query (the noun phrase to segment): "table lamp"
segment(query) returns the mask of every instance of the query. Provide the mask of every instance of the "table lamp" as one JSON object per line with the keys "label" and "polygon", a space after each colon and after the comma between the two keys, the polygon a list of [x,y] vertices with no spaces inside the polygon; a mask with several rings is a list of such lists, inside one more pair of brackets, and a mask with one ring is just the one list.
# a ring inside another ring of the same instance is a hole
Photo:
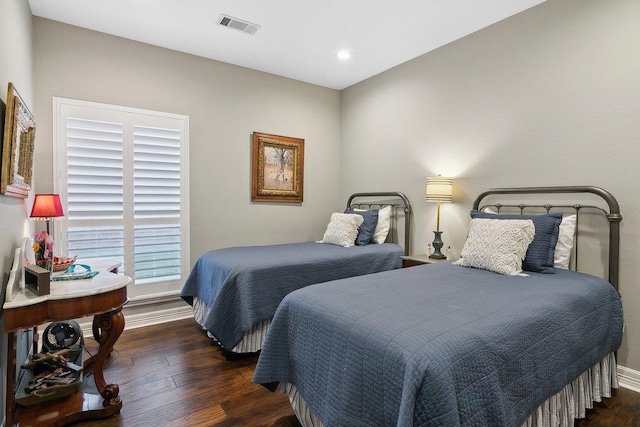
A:
{"label": "table lamp", "polygon": [[426,191],[426,201],[431,202],[437,202],[437,224],[434,240],[432,244],[434,249],[433,253],[429,255],[429,258],[438,259],[445,259],[446,255],[442,254],[441,250],[443,246],[443,242],[441,236],[442,233],[439,228],[440,222],[440,202],[452,202],[452,179],[440,176],[435,177],[428,177],[427,179],[425,193]]}
{"label": "table lamp", "polygon": [[46,228],[47,234],[50,234],[49,228],[49,224],[52,219],[60,219],[64,217],[62,206],[59,195],[57,194],[36,194],[35,197],[31,213],[30,218],[36,220],[42,220],[46,221]]}

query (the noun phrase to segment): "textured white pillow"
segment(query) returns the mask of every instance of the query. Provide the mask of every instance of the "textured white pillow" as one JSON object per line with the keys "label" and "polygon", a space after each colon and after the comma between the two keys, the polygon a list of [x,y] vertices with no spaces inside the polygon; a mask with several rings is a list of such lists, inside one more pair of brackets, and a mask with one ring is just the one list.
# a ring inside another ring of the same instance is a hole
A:
{"label": "textured white pillow", "polygon": [[577,219],[576,215],[563,216],[561,223],[559,226],[559,231],[558,240],[555,248],[554,257],[554,267],[564,269],[569,269],[570,259],[574,242],[575,232]]}
{"label": "textured white pillow", "polygon": [[319,243],[326,243],[346,247],[354,246],[360,225],[363,223],[364,219],[362,215],[356,214],[333,213],[331,216],[330,221],[324,234],[323,238]]}
{"label": "textured white pillow", "polygon": [[525,257],[528,247],[532,241],[535,234],[535,226],[531,220],[512,220],[473,218],[470,223],[468,236],[461,253],[461,258],[453,264],[461,266],[479,268],[506,275],[516,275],[522,273],[522,262]]}
{"label": "textured white pillow", "polygon": [[[385,242],[390,229],[391,206],[387,206],[378,210],[378,220],[376,226],[376,228],[371,241],[379,244]],[[354,209],[354,211],[366,211],[363,209]]]}

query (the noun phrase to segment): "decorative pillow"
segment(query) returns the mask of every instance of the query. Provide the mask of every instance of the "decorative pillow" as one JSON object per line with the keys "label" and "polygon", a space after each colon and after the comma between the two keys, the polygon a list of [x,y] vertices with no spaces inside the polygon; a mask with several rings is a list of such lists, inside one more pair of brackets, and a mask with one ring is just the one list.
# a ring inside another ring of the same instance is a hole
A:
{"label": "decorative pillow", "polygon": [[[374,242],[380,244],[385,242],[390,229],[391,206],[387,206],[378,210],[378,218],[375,231],[372,239],[372,243]],[[367,211],[362,209],[355,209],[354,211],[358,212],[362,212]]]}
{"label": "decorative pillow", "polygon": [[528,250],[522,266],[523,270],[544,273],[554,273],[554,254],[559,232],[559,226],[563,214],[559,212],[542,215],[498,214],[493,214],[472,210],[471,215],[472,218],[482,218],[508,220],[519,219],[529,219],[533,221],[535,228],[535,237]]}
{"label": "decorative pillow", "polygon": [[468,235],[462,250],[460,259],[454,262],[455,265],[483,269],[506,275],[516,275],[522,273],[522,262],[535,234],[535,227],[533,221],[528,219],[522,220],[505,220],[477,218],[471,220]]}
{"label": "decorative pillow", "polygon": [[569,269],[569,265],[574,241],[577,219],[577,215],[568,215],[563,217],[559,227],[559,233],[554,255],[554,267],[564,269]]}
{"label": "decorative pillow", "polygon": [[359,229],[359,231],[355,241],[355,245],[359,246],[363,246],[368,244],[372,242],[372,238],[374,234],[377,225],[378,219],[378,210],[356,211],[347,210],[343,213],[348,214],[357,214],[362,216],[364,220],[362,224]]}
{"label": "decorative pillow", "polygon": [[324,234],[323,238],[319,243],[326,243],[346,247],[354,246],[355,240],[358,234],[358,230],[364,219],[362,215],[355,214],[333,213],[331,216],[330,221]]}

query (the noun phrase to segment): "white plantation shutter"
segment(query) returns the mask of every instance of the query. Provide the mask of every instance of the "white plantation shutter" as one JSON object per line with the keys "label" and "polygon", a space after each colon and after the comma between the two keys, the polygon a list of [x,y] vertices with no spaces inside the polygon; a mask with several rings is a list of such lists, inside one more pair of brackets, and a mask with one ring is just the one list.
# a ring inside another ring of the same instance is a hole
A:
{"label": "white plantation shutter", "polygon": [[[134,187],[134,216],[136,223],[134,241],[136,282],[140,283],[169,278],[180,279],[180,252],[181,248],[179,219],[181,211],[180,186],[181,171],[180,164],[180,131],[172,129],[163,129],[134,126],[133,133]],[[152,225],[136,224],[138,219],[147,219],[155,223]]]}
{"label": "white plantation shutter", "polygon": [[66,215],[68,220],[67,239],[67,254],[81,258],[111,258],[124,262],[123,191],[123,124],[104,122],[67,117],[66,122],[66,162],[67,192]]}
{"label": "white plantation shutter", "polygon": [[179,290],[188,272],[188,212],[187,159],[188,117],[95,103],[55,98],[55,168],[58,178],[54,183],[54,190],[60,194],[65,206],[66,221],[56,223],[56,248],[60,255],[62,246],[66,255],[81,258],[108,258],[124,262],[124,273],[134,278],[130,296],[145,295]]}

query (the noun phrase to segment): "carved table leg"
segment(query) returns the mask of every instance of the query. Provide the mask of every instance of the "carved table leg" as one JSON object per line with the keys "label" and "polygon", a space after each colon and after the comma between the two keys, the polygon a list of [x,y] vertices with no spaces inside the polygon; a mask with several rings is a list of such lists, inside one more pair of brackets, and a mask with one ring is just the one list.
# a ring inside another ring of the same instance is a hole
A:
{"label": "carved table leg", "polygon": [[94,337],[99,344],[99,350],[97,354],[94,358],[95,363],[94,376],[96,386],[99,392],[104,399],[103,406],[112,406],[120,403],[119,392],[119,386],[116,384],[107,384],[104,378],[103,370],[105,362],[112,350],[115,343],[120,336],[125,326],[124,316],[120,309],[110,312],[101,314],[94,316],[93,323],[93,333]]}

